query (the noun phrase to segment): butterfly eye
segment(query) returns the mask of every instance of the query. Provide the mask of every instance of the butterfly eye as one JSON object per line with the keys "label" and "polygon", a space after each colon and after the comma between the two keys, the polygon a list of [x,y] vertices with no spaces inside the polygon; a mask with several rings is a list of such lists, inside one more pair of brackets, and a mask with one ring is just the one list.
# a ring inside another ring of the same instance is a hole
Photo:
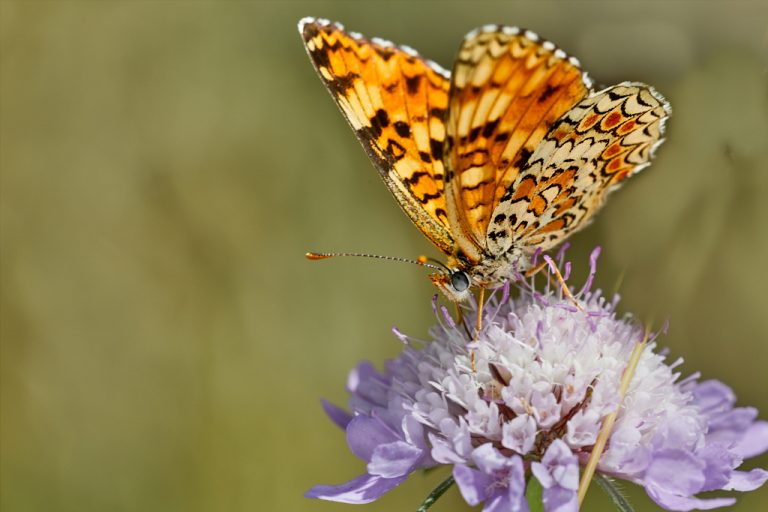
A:
{"label": "butterfly eye", "polygon": [[470,283],[468,275],[462,271],[455,271],[451,273],[451,284],[455,291],[462,292],[468,289]]}

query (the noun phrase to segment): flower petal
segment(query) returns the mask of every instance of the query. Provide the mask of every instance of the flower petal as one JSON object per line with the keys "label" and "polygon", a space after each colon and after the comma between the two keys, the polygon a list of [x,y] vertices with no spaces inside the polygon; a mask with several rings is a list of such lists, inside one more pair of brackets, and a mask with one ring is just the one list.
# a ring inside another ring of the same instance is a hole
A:
{"label": "flower petal", "polygon": [[578,462],[576,457],[571,451],[567,444],[560,439],[556,439],[548,448],[543,458],[542,462],[549,467],[550,471],[558,485],[574,491],[578,489],[579,481]]}
{"label": "flower petal", "polygon": [[320,401],[327,416],[338,426],[343,429],[345,429],[353,417],[350,413],[324,399]]}
{"label": "flower petal", "polygon": [[506,510],[521,511],[528,511],[528,505],[525,494],[526,490],[525,472],[523,464],[522,458],[518,456],[513,456],[510,460],[510,469],[507,482],[507,495],[509,508]]}
{"label": "flower petal", "polygon": [[489,477],[477,470],[461,464],[456,464],[453,470],[453,476],[465,501],[471,506],[476,506],[486,499],[486,490],[492,482]]}
{"label": "flower petal", "polygon": [[431,455],[432,458],[439,463],[446,464],[463,464],[467,462],[455,452],[450,443],[431,432],[427,435],[432,446]]}
{"label": "flower petal", "polygon": [[653,501],[663,508],[667,510],[686,512],[693,510],[706,510],[733,505],[737,501],[733,498],[700,499],[692,497],[686,497],[670,493],[654,485],[646,485],[646,491]]}
{"label": "flower petal", "polygon": [[480,470],[487,475],[491,475],[495,472],[504,469],[510,465],[510,459],[504,456],[490,443],[486,443],[473,450],[472,456],[475,463]]}
{"label": "flower petal", "polygon": [[502,445],[516,452],[521,455],[525,455],[530,452],[533,447],[536,438],[537,426],[535,419],[531,416],[527,415],[521,415],[504,424],[502,431],[503,432]]}
{"label": "flower petal", "polygon": [[768,422],[764,421],[757,421],[750,426],[731,449],[732,452],[744,459],[750,458],[761,454],[768,450]]}
{"label": "flower petal", "polygon": [[544,490],[543,495],[543,503],[545,512],[578,512],[579,508],[577,493],[563,487],[556,486]]}
{"label": "flower petal", "polygon": [[725,490],[748,491],[754,490],[762,486],[768,479],[768,471],[758,468],[757,468],[747,472],[737,471],[733,471],[729,482],[723,487]]}
{"label": "flower petal", "polygon": [[706,446],[695,454],[695,455],[705,462],[706,466],[704,470],[705,482],[702,488],[703,491],[722,489],[729,481],[734,468],[740,464],[741,460],[730,451],[723,446],[718,444]]}
{"label": "flower petal", "polygon": [[395,434],[378,418],[362,415],[354,417],[347,426],[346,432],[347,442],[350,449],[356,456],[370,463],[374,451],[377,446],[390,443],[399,440]]}
{"label": "flower petal", "polygon": [[699,383],[693,390],[693,394],[695,399],[703,413],[710,416],[725,412],[731,409],[736,400],[735,395],[731,388],[719,381],[715,380],[708,380]]}
{"label": "flower petal", "polygon": [[355,402],[367,411],[373,406],[377,405],[386,408],[387,402],[387,390],[388,386],[387,379],[378,373],[372,363],[368,361],[363,361],[354,369],[350,373],[347,380],[347,390],[351,393],[350,402]]}
{"label": "flower petal", "polygon": [[665,450],[655,453],[643,479],[646,487],[650,486],[671,495],[686,496],[691,496],[702,490],[705,480],[704,471],[705,463],[685,450]]}
{"label": "flower petal", "polygon": [[569,447],[562,440],[556,439],[548,448],[541,462],[532,462],[531,470],[544,489],[543,494],[543,503],[545,512],[578,512],[578,504],[577,491],[579,483],[579,474],[577,457],[573,455]]}
{"label": "flower petal", "polygon": [[373,452],[371,460],[367,467],[368,472],[373,475],[380,476],[386,478],[394,478],[402,476],[406,476],[413,471],[414,467],[425,452],[418,448],[404,441],[398,441],[396,442],[377,446]]}
{"label": "flower petal", "polygon": [[424,427],[416,418],[411,415],[407,415],[402,418],[401,426],[405,439],[408,443],[423,450],[427,450],[428,448],[424,433]]}
{"label": "flower petal", "polygon": [[319,485],[312,488],[305,493],[305,497],[352,504],[363,504],[372,502],[404,481],[406,477],[388,479],[377,476],[373,476],[368,474],[364,474],[346,483],[334,486],[332,485]]}
{"label": "flower petal", "polygon": [[529,512],[529,508],[526,499],[513,499],[508,494],[501,492],[497,492],[486,502],[482,512]]}

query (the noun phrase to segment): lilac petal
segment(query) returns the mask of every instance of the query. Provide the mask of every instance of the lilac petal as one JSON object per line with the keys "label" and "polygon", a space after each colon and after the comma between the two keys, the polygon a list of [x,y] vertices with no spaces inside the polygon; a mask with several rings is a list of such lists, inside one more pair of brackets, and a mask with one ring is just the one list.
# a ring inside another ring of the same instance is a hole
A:
{"label": "lilac petal", "polygon": [[578,498],[576,491],[557,486],[547,489],[543,491],[543,504],[545,512],[578,512],[579,508]]}
{"label": "lilac petal", "polygon": [[725,413],[719,414],[710,418],[709,423],[710,429],[716,431],[724,431],[735,439],[739,438],[741,434],[753,424],[758,414],[756,409],[751,407],[743,407],[739,408],[735,408]]}
{"label": "lilac petal", "polygon": [[471,506],[476,506],[486,499],[486,490],[492,482],[490,478],[481,472],[461,464],[456,464],[453,470],[453,476],[465,501]]}
{"label": "lilac petal", "polygon": [[394,478],[408,475],[422,456],[424,452],[420,449],[403,441],[396,442],[377,446],[374,450],[371,460],[367,467],[370,474],[387,478]]}
{"label": "lilac petal", "polygon": [[567,444],[560,439],[556,439],[548,448],[543,458],[542,462],[549,467],[552,475],[559,486],[569,489],[574,491],[578,489],[579,481],[578,462],[576,457],[571,451]]}
{"label": "lilac petal", "polygon": [[545,466],[539,462],[531,462],[531,470],[533,474],[540,483],[545,490],[555,485],[554,479]]}
{"label": "lilac petal", "polygon": [[436,461],[443,464],[463,464],[467,461],[455,452],[450,443],[440,437],[437,436],[430,432],[428,436],[432,446],[431,457]]}
{"label": "lilac petal", "polygon": [[527,501],[524,499],[514,499],[505,493],[501,492],[497,492],[486,502],[482,512],[529,512]]}
{"label": "lilac petal", "polygon": [[510,465],[510,459],[504,456],[490,443],[486,443],[472,451],[472,457],[479,470],[486,474],[492,474],[496,471],[504,469]]}
{"label": "lilac petal", "polygon": [[510,470],[508,475],[507,490],[507,495],[509,508],[506,510],[523,511],[528,511],[528,504],[525,495],[526,488],[525,473],[522,458],[514,455],[510,460]]}
{"label": "lilac petal", "polygon": [[736,400],[735,395],[731,388],[719,381],[715,380],[708,380],[700,383],[693,388],[693,394],[698,405],[703,413],[709,416],[725,412],[731,409]]}
{"label": "lilac petal", "polygon": [[667,492],[684,496],[690,496],[700,491],[705,481],[704,472],[705,463],[687,451],[670,449],[654,453],[653,458],[644,477],[644,483],[654,485]]}
{"label": "lilac petal", "polygon": [[759,421],[752,424],[742,435],[735,445],[731,449],[732,452],[744,459],[750,458],[761,454],[768,450],[768,422],[763,421]]}
{"label": "lilac petal", "polygon": [[375,448],[380,445],[387,444],[399,440],[391,430],[378,418],[361,415],[354,417],[347,426],[346,432],[347,442],[350,449],[356,456],[367,462],[371,461]]}
{"label": "lilac petal", "polygon": [[757,468],[748,472],[736,471],[732,472],[730,480],[723,488],[725,490],[748,491],[754,490],[762,486],[768,479],[768,471]]}
{"label": "lilac petal", "polygon": [[502,438],[502,445],[516,452],[521,455],[526,455],[533,447],[536,438],[537,428],[537,424],[534,418],[528,415],[521,415],[504,424],[502,428],[503,437]]}
{"label": "lilac petal", "polygon": [[578,512],[578,504],[577,491],[579,483],[579,477],[578,462],[576,457],[562,440],[556,439],[548,448],[541,462],[532,462],[531,467],[532,472],[544,489],[543,494],[543,504],[546,512]]}
{"label": "lilac petal", "polygon": [[482,512],[507,512],[512,510],[512,505],[505,493],[496,491],[486,500]]}
{"label": "lilac petal", "polygon": [[704,470],[705,482],[701,490],[706,491],[711,490],[722,489],[729,482],[734,467],[738,466],[741,461],[730,451],[721,445],[709,445],[698,451],[695,455],[705,462],[706,466]]}
{"label": "lilac petal", "polygon": [[424,435],[424,427],[416,418],[410,415],[408,415],[403,417],[401,424],[402,430],[406,441],[410,444],[424,451],[429,449]]}
{"label": "lilac petal", "polygon": [[327,416],[338,426],[343,429],[345,429],[353,417],[350,413],[324,399],[320,401]]}
{"label": "lilac petal", "polygon": [[374,501],[404,481],[406,477],[394,478],[390,479],[364,474],[346,483],[334,486],[332,485],[319,485],[312,488],[305,493],[305,497],[321,499],[343,503],[356,504],[364,504]]}
{"label": "lilac petal", "polygon": [[733,498],[700,499],[691,497],[680,496],[666,491],[653,485],[646,487],[646,491],[653,501],[666,510],[685,512],[693,510],[706,510],[733,505],[737,501]]}
{"label": "lilac petal", "polygon": [[353,397],[368,403],[386,407],[387,401],[387,382],[384,376],[380,375],[370,361],[363,361],[349,373],[347,381],[347,389]]}

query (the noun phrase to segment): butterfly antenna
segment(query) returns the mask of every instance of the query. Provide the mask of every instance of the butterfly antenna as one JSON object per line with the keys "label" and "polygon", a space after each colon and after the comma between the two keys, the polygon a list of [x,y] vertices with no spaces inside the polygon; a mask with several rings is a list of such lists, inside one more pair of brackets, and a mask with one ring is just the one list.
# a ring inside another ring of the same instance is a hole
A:
{"label": "butterfly antenna", "polygon": [[398,257],[377,255],[372,254],[343,252],[333,253],[326,253],[308,252],[304,254],[306,258],[313,261],[326,259],[334,257],[344,256],[361,257],[399,262],[404,263],[408,263],[434,269],[438,271],[443,272],[448,269],[442,264],[437,261],[438,265],[427,263],[435,260],[421,256],[416,260]]}
{"label": "butterfly antenna", "polygon": [[451,269],[441,262],[433,258],[422,255],[420,255],[417,259],[418,262],[423,265],[429,262],[440,267],[444,271],[449,274],[452,272]]}

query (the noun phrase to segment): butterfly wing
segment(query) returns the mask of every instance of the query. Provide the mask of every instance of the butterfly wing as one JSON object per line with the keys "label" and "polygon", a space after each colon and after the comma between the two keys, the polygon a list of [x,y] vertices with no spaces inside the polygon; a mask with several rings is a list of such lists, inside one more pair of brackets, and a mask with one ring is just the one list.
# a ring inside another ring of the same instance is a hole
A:
{"label": "butterfly wing", "polygon": [[490,254],[503,254],[514,245],[530,253],[537,248],[546,250],[556,245],[573,232],[585,226],[602,204],[607,193],[617,187],[625,179],[649,165],[655,148],[662,142],[664,124],[671,109],[663,97],[647,85],[626,82],[593,94],[579,103],[554,125],[496,208],[488,228],[486,241]]}
{"label": "butterfly wing", "polygon": [[402,208],[421,231],[444,253],[451,254],[455,246],[449,226],[444,190],[444,169],[442,160],[445,135],[444,119],[448,102],[449,81],[446,72],[433,63],[422,58],[409,48],[398,47],[376,38],[369,40],[358,34],[344,31],[340,24],[305,17],[299,24],[307,52],[318,73],[358,137],[382,178]]}
{"label": "butterfly wing", "polygon": [[589,93],[590,81],[579,67],[579,63],[549,42],[540,40],[534,33],[510,27],[488,26],[468,34],[463,42],[452,75],[448,118],[446,125],[448,136],[446,150],[449,181],[448,186],[449,215],[454,236],[464,252],[479,260],[486,249],[486,230],[494,208],[554,123]]}

